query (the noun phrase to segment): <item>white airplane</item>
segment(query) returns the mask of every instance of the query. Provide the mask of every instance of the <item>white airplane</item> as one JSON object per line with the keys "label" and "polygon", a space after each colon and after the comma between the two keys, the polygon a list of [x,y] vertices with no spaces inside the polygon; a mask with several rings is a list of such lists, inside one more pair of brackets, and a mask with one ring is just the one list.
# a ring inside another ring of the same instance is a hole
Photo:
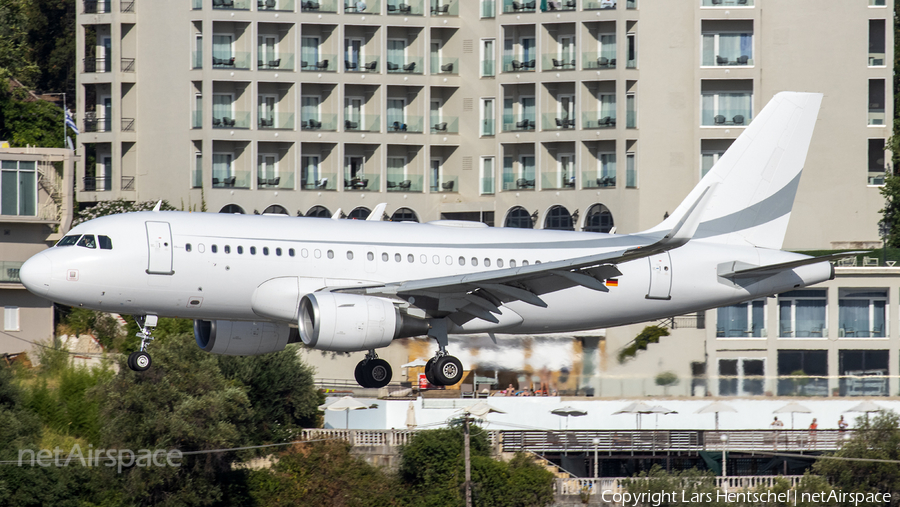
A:
{"label": "white airplane", "polygon": [[477,222],[439,221],[424,224],[156,211],[105,216],[76,226],[55,246],[30,258],[20,269],[21,282],[33,293],[62,304],[138,316],[142,349],[129,357],[129,367],[141,371],[149,368],[148,343],[159,316],[193,318],[196,342],[204,350],[215,354],[252,355],[283,350],[287,344],[301,341],[308,347],[331,351],[368,351],[354,373],[360,386],[382,387],[391,380],[391,367],[374,352],[397,338],[427,335],[437,340],[438,350],[425,369],[432,384],[453,385],[462,378],[461,362],[446,351],[448,333],[559,333],[638,323],[736,303],[822,282],[834,277],[830,257],[814,258],[780,250],[822,98],[820,94],[786,92],[776,95],[665,222],[644,232],[624,235],[488,227]]}

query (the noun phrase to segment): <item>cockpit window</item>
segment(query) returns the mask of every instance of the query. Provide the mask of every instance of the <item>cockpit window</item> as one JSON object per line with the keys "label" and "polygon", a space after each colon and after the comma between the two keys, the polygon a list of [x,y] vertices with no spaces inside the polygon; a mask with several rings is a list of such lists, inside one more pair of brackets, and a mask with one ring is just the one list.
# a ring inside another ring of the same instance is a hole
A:
{"label": "cockpit window", "polygon": [[72,246],[76,244],[81,236],[79,235],[70,235],[66,236],[59,241],[56,246]]}
{"label": "cockpit window", "polygon": [[78,241],[77,245],[82,247],[91,248],[91,249],[96,248],[96,243],[95,239],[93,235],[85,235]]}
{"label": "cockpit window", "polygon": [[111,250],[113,248],[111,239],[107,236],[102,235],[98,235],[99,248],[103,249],[107,249]]}

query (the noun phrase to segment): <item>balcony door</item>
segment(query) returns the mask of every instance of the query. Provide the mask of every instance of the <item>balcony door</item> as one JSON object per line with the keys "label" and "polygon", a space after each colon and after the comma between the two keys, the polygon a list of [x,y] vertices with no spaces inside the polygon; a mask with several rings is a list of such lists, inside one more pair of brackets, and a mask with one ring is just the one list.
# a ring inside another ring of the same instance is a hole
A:
{"label": "balcony door", "polygon": [[[520,39],[520,43],[522,47],[522,60],[523,64],[529,64],[532,60],[536,60],[535,53],[535,38],[531,37],[524,37]],[[533,71],[534,69],[532,66],[531,68]]]}
{"label": "balcony door", "polygon": [[233,94],[218,94],[213,94],[213,126],[228,126],[223,123],[223,118],[234,119],[233,106]]}
{"label": "balcony door", "polygon": [[406,63],[405,59],[407,42],[406,39],[388,39],[387,44],[387,61],[389,65],[388,70],[401,70]]}
{"label": "balcony door", "polygon": [[441,123],[442,111],[442,107],[443,99],[431,99],[430,104],[430,128],[435,130],[435,126]]}
{"label": "balcony door", "polygon": [[444,43],[440,40],[432,40],[430,43],[430,74],[438,74],[440,71],[441,61],[441,50]]}
{"label": "balcony door", "polygon": [[567,122],[575,119],[575,94],[568,94],[562,95],[562,94],[558,96],[558,117]]}
{"label": "balcony door", "polygon": [[109,191],[111,190],[112,170],[112,156],[102,156],[102,164],[98,164],[97,185],[97,190]]}
{"label": "balcony door", "polygon": [[222,62],[229,62],[233,55],[233,34],[213,34],[213,52],[214,64],[222,65]]}
{"label": "balcony door", "polygon": [[226,180],[233,175],[233,153],[213,153],[213,186],[223,186],[226,184]]}
{"label": "balcony door", "polygon": [[441,158],[432,158],[430,161],[430,166],[431,190],[434,192],[440,192],[442,188],[442,184],[444,183],[442,179],[442,162],[443,162]]}
{"label": "balcony door", "polygon": [[575,158],[574,154],[569,153],[567,154],[560,154],[558,157],[558,174],[559,178],[557,182],[558,188],[574,188],[576,176],[575,173]]}
{"label": "balcony door", "polygon": [[520,98],[520,103],[522,111],[522,119],[529,121],[531,125],[534,125],[535,119],[535,98],[532,96],[524,96]]}
{"label": "balcony door", "polygon": [[565,36],[559,38],[559,50],[558,57],[563,64],[569,64],[575,60],[575,36]]}
{"label": "balcony door", "polygon": [[258,184],[261,186],[266,186],[270,184],[275,185],[273,180],[278,177],[277,158],[277,154],[260,153],[258,156]]}
{"label": "balcony door", "polygon": [[387,121],[389,127],[394,127],[395,123],[401,126],[406,123],[405,116],[405,107],[406,103],[405,99],[387,99]]}
{"label": "balcony door", "polygon": [[102,119],[102,123],[98,124],[98,131],[105,132],[110,132],[112,125],[112,101],[111,96],[105,95],[101,95],[99,100],[98,109],[103,118],[98,118],[98,120]]}
{"label": "balcony door", "polygon": [[[277,112],[277,95],[265,94],[259,94],[259,120],[265,120],[269,127],[274,127],[274,119]],[[263,127],[263,121],[259,124]]]}
{"label": "balcony door", "polygon": [[278,58],[276,52],[276,36],[260,35],[258,39],[258,62],[261,68],[269,65],[269,62],[273,62]]}
{"label": "balcony door", "polygon": [[304,122],[311,120],[321,121],[319,115],[320,96],[301,96],[301,120]]}
{"label": "balcony door", "polygon": [[351,38],[345,38],[345,62],[346,70],[359,70],[364,64],[363,51],[364,43],[363,39]]}
{"label": "balcony door", "polygon": [[358,129],[362,128],[363,106],[363,97],[345,97],[345,121],[349,122],[344,125],[350,129]]}
{"label": "balcony door", "polygon": [[317,37],[301,37],[301,70],[314,70],[319,60],[319,49],[320,39]]}
{"label": "balcony door", "polygon": [[363,179],[365,178],[365,161],[364,157],[356,156],[347,156],[345,159],[345,176],[348,180]]}
{"label": "balcony door", "polygon": [[316,188],[320,186],[324,188],[326,186],[320,184],[319,175],[319,156],[305,156],[307,155],[301,157],[301,177],[303,184],[303,188],[312,189]]}
{"label": "balcony door", "polygon": [[405,157],[387,157],[387,181],[393,184],[400,185],[401,182],[408,179],[407,174],[407,162]]}
{"label": "balcony door", "polygon": [[532,155],[524,155],[520,157],[520,170],[519,177],[526,180],[528,186],[534,183],[535,177],[535,157]]}
{"label": "balcony door", "polygon": [[111,37],[107,36],[103,36],[101,40],[101,44],[98,49],[98,58],[100,65],[97,66],[98,71],[107,72],[111,72],[112,64]]}

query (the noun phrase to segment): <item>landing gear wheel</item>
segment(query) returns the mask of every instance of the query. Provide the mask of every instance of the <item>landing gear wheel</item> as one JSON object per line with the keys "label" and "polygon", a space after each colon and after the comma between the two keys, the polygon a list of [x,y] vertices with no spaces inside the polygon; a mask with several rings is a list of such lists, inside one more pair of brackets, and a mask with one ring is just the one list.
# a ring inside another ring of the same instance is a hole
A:
{"label": "landing gear wheel", "polygon": [[128,359],[128,366],[135,371],[145,371],[150,368],[152,363],[150,355],[144,351],[138,351],[131,354]]}
{"label": "landing gear wheel", "polygon": [[434,385],[438,385],[433,372],[434,368],[435,359],[431,357],[427,362],[424,368],[425,375],[427,380],[429,384]]}
{"label": "landing gear wheel", "polygon": [[392,376],[392,371],[388,362],[382,359],[372,359],[365,364],[364,367],[366,371],[367,380],[369,380],[369,387],[376,388],[384,387],[390,383]]}
{"label": "landing gear wheel", "polygon": [[365,388],[369,387],[370,379],[366,376],[367,372],[367,369],[365,365],[365,361],[360,361],[357,365],[354,372],[354,376],[356,381],[360,386]]}
{"label": "landing gear wheel", "polygon": [[453,356],[446,355],[437,359],[434,364],[432,373],[437,381],[438,385],[454,385],[462,380],[463,370],[461,362]]}

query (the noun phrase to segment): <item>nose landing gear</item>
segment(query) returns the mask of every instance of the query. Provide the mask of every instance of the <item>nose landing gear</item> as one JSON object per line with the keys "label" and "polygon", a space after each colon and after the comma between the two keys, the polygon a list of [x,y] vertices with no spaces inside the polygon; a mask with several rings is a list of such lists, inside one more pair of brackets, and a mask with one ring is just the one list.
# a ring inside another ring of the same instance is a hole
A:
{"label": "nose landing gear", "polygon": [[153,340],[152,333],[153,329],[157,326],[158,318],[156,315],[147,315],[145,316],[135,316],[135,320],[141,330],[135,335],[141,339],[140,350],[129,355],[127,362],[128,367],[135,371],[145,371],[150,368],[152,361],[150,355],[146,350],[149,341]]}

